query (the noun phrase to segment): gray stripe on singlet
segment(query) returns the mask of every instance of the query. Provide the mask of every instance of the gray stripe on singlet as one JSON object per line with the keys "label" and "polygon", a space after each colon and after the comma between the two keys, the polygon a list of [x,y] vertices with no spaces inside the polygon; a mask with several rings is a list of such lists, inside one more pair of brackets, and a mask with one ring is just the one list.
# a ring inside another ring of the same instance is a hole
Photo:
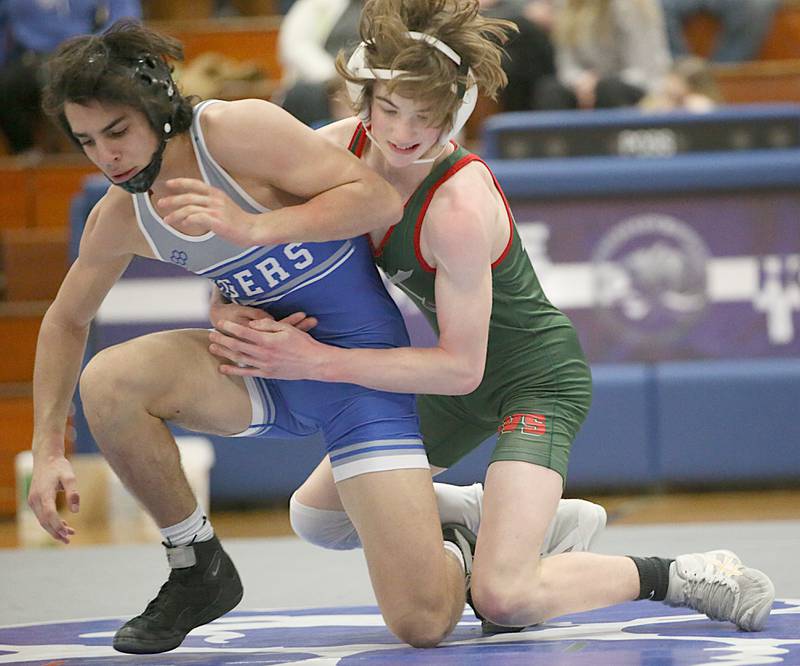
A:
{"label": "gray stripe on singlet", "polygon": [[[255,248],[244,249],[210,232],[196,237],[184,234],[165,224],[152,204],[148,193],[133,195],[138,224],[155,255],[164,261],[175,263],[194,273],[202,273],[241,256],[240,265],[248,260],[244,257]],[[242,209],[253,214],[269,211],[249,196],[211,157],[205,145],[200,126],[200,116],[203,110],[216,100],[209,100],[198,105],[194,112],[191,130],[192,145],[204,180],[209,184],[222,190]]]}
{"label": "gray stripe on singlet", "polygon": [[[254,297],[248,302],[252,305],[258,305],[279,299],[297,289],[312,283],[321,278],[336,268],[353,253],[354,247],[352,241],[343,241],[341,246],[327,259],[300,275],[281,284],[273,290],[267,291],[259,297]],[[224,270],[200,273],[205,277],[213,278],[222,273],[230,270],[230,266],[225,266]],[[250,257],[247,261],[242,263],[248,263],[254,260]]]}

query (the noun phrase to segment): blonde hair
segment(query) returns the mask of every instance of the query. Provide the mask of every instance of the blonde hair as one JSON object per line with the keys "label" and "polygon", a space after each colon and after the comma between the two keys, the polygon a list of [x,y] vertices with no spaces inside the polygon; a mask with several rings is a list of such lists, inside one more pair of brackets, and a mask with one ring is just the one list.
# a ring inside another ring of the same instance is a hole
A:
{"label": "blonde hair", "polygon": [[[366,66],[405,72],[386,82],[388,92],[428,103],[432,127],[443,127],[451,122],[461,101],[455,90],[462,90],[473,83],[446,54],[428,44],[407,36],[409,31],[421,32],[437,38],[455,51],[472,71],[474,82],[483,94],[493,98],[508,81],[500,63],[504,54],[502,47],[510,32],[518,30],[513,22],[480,16],[478,0],[367,0],[362,12],[360,26],[361,40],[366,43]],[[347,81],[364,86],[365,93],[358,102],[350,104],[358,114],[367,110],[372,101],[373,79],[360,78],[348,70],[345,52],[340,52],[336,61],[337,72]]]}

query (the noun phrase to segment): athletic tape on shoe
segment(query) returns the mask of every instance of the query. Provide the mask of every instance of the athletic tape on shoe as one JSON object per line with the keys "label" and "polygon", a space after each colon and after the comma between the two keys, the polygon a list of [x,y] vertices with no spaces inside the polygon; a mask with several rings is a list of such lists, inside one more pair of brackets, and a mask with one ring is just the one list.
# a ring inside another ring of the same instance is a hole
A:
{"label": "athletic tape on shoe", "polygon": [[197,559],[194,548],[190,545],[184,545],[186,546],[166,547],[169,566],[173,569],[188,568],[196,565]]}

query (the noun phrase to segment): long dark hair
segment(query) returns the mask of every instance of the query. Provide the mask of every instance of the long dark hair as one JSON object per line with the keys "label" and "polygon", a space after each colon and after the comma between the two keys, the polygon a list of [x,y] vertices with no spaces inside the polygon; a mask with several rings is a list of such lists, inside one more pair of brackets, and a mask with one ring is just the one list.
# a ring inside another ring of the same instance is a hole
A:
{"label": "long dark hair", "polygon": [[159,136],[163,136],[165,123],[170,123],[170,135],[186,131],[191,125],[193,103],[197,99],[180,96],[170,76],[172,70],[169,60],[183,60],[183,48],[177,40],[149,29],[130,19],[124,19],[116,22],[103,34],[79,36],[65,42],[46,60],[42,107],[47,115],[58,122],[71,137],[71,132],[64,113],[65,103],[85,104],[95,101],[132,107],[144,113]]}

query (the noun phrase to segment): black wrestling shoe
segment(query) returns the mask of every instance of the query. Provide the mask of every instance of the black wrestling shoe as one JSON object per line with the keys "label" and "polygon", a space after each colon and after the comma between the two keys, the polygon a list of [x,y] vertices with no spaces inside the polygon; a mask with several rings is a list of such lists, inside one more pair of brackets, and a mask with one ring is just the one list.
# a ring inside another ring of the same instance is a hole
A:
{"label": "black wrestling shoe", "polygon": [[472,568],[472,563],[476,541],[476,535],[466,527],[460,524],[454,523],[446,523],[442,525],[442,532],[444,540],[455,544],[461,552],[464,561],[466,585],[468,591]]}
{"label": "black wrestling shoe", "polygon": [[157,595],[147,606],[142,614],[131,619],[116,632],[113,641],[113,647],[120,652],[136,654],[147,654],[164,652],[178,647],[192,629],[210,622],[234,608],[241,600],[243,593],[242,585],[236,569],[217,538],[213,536],[211,540],[184,546],[170,547],[165,544],[169,563],[172,570],[168,579]]}

